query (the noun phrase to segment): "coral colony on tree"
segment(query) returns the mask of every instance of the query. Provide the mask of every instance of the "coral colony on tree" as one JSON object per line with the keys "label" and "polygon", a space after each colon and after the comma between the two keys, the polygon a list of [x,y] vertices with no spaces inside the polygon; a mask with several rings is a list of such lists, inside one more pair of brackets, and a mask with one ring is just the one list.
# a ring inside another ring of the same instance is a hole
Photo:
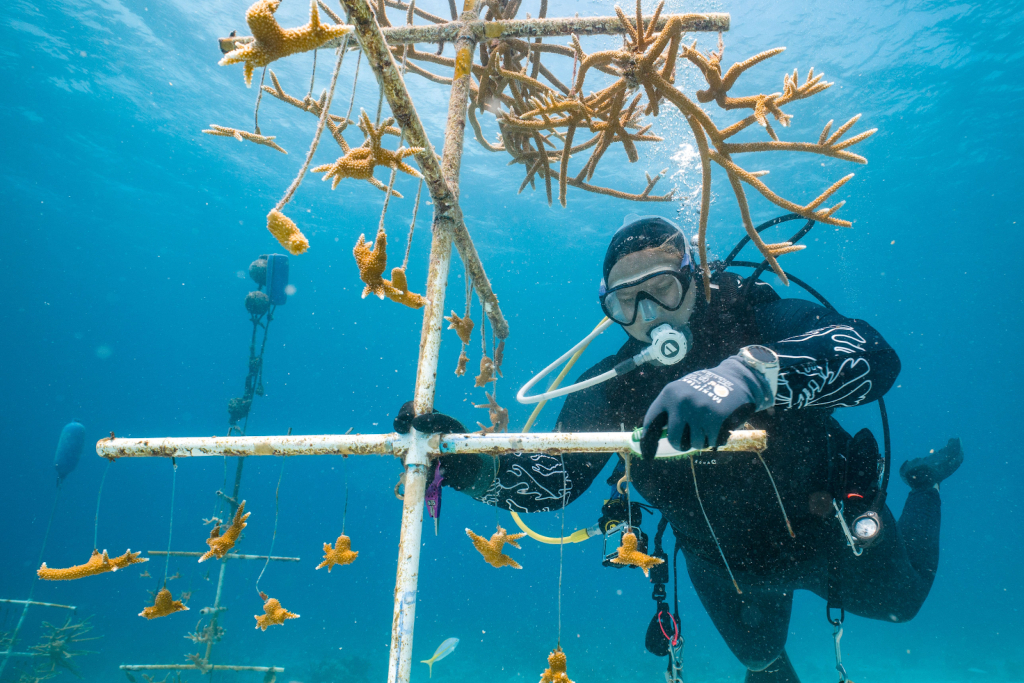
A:
{"label": "coral colony on tree", "polygon": [[[721,33],[730,27],[727,14],[663,14],[663,2],[646,18],[637,1],[634,17],[617,7],[612,17],[547,18],[549,2],[542,0],[537,18],[517,19],[523,0],[466,0],[461,16],[450,0],[451,20],[397,0],[342,0],[344,19],[321,0],[312,1],[308,25],[285,29],[276,22],[277,0],[258,0],[245,14],[252,36],[221,38],[224,65],[243,63],[247,87],[257,67],[263,67],[252,132],[214,124],[203,132],[284,150],[258,128],[258,112],[263,94],[316,117],[317,125],[302,166],[280,200],[267,213],[267,228],[286,250],[298,256],[312,247],[300,227],[283,212],[310,168],[337,187],[342,180],[364,181],[383,191],[381,220],[371,249],[363,231],[352,249],[364,293],[425,310],[414,404],[417,415],[432,411],[443,319],[462,342],[456,374],[465,375],[474,324],[469,314],[474,292],[481,304],[481,360],[475,387],[484,387],[491,424],[479,434],[448,438],[447,452],[518,453],[527,437],[567,458],[577,451],[627,453],[630,447],[615,434],[543,434],[506,436],[508,413],[495,399],[508,326],[469,234],[459,201],[459,176],[467,119],[476,143],[525,169],[519,192],[542,181],[548,202],[566,206],[570,188],[627,201],[669,202],[674,192],[652,193],[666,172],[644,171],[644,186],[622,189],[595,184],[601,162],[619,150],[631,164],[641,161],[643,145],[661,141],[655,122],[668,103],[681,112],[693,134],[701,164],[701,198],[697,239],[706,297],[711,295],[707,243],[713,163],[725,173],[750,239],[782,282],[789,284],[777,258],[803,248],[789,242],[765,243],[754,229],[746,194],[752,188],[771,203],[807,219],[835,226],[852,225],[835,215],[844,203],[825,204],[852,176],[839,179],[806,204],[781,196],[764,184],[765,170],[750,170],[736,161],[759,152],[798,152],[866,164],[850,148],[875,133],[873,129],[847,137],[858,116],[835,128],[829,120],[816,141],[794,142],[781,139],[775,127],[788,128],[792,115],[782,109],[831,86],[810,69],[802,81],[796,70],[783,76],[781,92],[740,96],[730,94],[743,72],[783,52],[775,47],[724,69]],[[96,445],[106,457],[344,453],[349,454],[390,453],[403,456],[405,488],[388,680],[407,683],[409,677],[424,495],[433,458],[442,452],[435,439],[413,433],[409,436],[375,435],[252,438],[111,440]],[[323,48],[336,49],[330,86],[314,97],[312,86],[302,98],[289,93],[268,65],[278,59]],[[393,268],[387,281],[387,238],[384,221],[399,170],[420,180],[402,267]],[[411,74],[452,89],[440,157],[430,142],[404,82]],[[431,259],[424,295],[410,292],[407,273],[409,249],[424,184],[433,208]],[[524,536],[499,528],[488,540],[466,529],[474,546],[492,567],[521,566],[502,550]],[[466,268],[465,314],[444,316],[446,288],[453,245]],[[364,109],[352,120],[359,66],[364,58],[381,86],[374,118]],[[201,559],[226,558],[245,525],[244,501],[223,536],[217,526]],[[274,667],[223,667],[209,664],[209,647],[224,635],[213,616],[211,624],[187,637],[207,644],[206,656],[190,655],[195,667],[204,673],[219,668],[280,672]],[[331,113],[339,73],[350,46],[359,51],[346,113]],[[643,568],[645,574],[660,561],[639,551],[636,536],[627,529],[614,562]],[[323,567],[349,564],[357,558],[344,527],[334,546],[325,542]],[[96,553],[86,566],[61,570],[39,569],[58,579],[111,571],[117,561]],[[261,629],[299,617],[262,592],[264,614],[254,617]],[[541,677],[542,683],[570,683],[560,639]],[[592,35],[622,35],[621,48],[586,53],[583,40]],[[311,166],[324,130],[341,152],[332,163]],[[688,93],[677,83],[677,71],[684,66],[698,71],[707,87]],[[718,48],[704,53],[683,37],[692,32],[718,32]],[[168,613],[183,603],[162,590],[146,610]],[[705,107],[713,105],[723,112],[738,112],[739,120],[719,128]],[[362,133],[362,144],[353,148],[344,135],[354,122]],[[468,449],[474,438],[491,444],[475,451],[451,450],[460,438]],[[766,137],[760,141],[735,142],[736,136],[749,129]],[[387,7],[406,12],[404,25],[391,25]],[[556,59],[571,77],[564,83],[548,66]],[[487,139],[480,115],[497,128],[497,138]],[[391,171],[387,184],[375,174],[379,167]],[[565,46],[543,41],[552,36],[570,40]],[[491,322],[491,350],[487,351],[486,322]],[[444,56],[444,45],[454,45],[455,57]],[[418,50],[415,45],[439,45],[441,49]],[[385,98],[392,115],[381,118]],[[746,441],[737,449],[758,451]],[[579,355],[569,361],[553,388]]]}

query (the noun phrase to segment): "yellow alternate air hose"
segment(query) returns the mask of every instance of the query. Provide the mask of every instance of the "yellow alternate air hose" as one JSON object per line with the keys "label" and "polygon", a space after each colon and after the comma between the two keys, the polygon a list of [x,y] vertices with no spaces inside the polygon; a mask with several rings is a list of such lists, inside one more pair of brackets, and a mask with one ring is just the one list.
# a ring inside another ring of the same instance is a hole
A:
{"label": "yellow alternate air hose", "polygon": [[[512,510],[511,515],[517,526],[531,538],[539,542],[547,544],[578,543],[586,540],[592,536],[586,528],[577,530],[568,536],[562,538],[544,536],[535,532],[527,526],[516,511]],[[556,389],[589,345],[589,343],[582,347],[570,357],[566,364],[550,385],[548,391]],[[547,401],[546,399],[539,402],[532,412],[522,430],[523,434],[529,432]],[[608,318],[603,318],[597,327],[601,326]]]}

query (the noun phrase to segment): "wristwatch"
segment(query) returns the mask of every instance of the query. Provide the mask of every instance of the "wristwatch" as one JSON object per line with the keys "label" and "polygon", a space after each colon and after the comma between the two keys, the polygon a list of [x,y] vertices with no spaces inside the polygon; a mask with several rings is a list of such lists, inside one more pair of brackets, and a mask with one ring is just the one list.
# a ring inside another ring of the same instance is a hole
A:
{"label": "wristwatch", "polygon": [[778,379],[780,364],[778,353],[767,347],[760,345],[751,345],[741,348],[738,354],[739,359],[748,366],[761,374],[768,380],[771,390],[771,397],[767,404],[758,408],[760,410],[770,407],[774,404],[778,389]]}

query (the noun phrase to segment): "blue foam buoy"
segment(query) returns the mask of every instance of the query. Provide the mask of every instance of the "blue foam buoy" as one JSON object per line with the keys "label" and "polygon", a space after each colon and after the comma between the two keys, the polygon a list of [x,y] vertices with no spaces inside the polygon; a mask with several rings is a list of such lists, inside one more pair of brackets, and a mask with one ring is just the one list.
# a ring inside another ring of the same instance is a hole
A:
{"label": "blue foam buoy", "polygon": [[62,430],[55,454],[54,463],[58,479],[58,485],[74,470],[78,463],[85,443],[85,427],[76,420],[66,424]]}

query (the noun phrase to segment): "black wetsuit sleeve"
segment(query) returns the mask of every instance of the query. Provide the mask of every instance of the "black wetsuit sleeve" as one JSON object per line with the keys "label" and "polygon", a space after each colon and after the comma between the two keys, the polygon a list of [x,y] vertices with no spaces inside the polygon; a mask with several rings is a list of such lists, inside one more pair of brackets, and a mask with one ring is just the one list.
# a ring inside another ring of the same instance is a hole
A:
{"label": "black wetsuit sleeve", "polygon": [[[524,513],[557,510],[574,501],[591,485],[609,458],[611,454],[570,454],[561,456],[538,453],[517,453],[496,457],[481,455],[466,456],[449,466],[445,456],[445,483],[489,505]],[[607,404],[602,387],[599,385],[568,396],[559,415],[558,422],[560,431],[601,431],[612,428],[606,423]],[[580,376],[583,380],[605,371],[613,359],[606,359]]]}
{"label": "black wetsuit sleeve", "polygon": [[851,407],[877,400],[891,388],[900,370],[900,361],[895,351],[874,328],[862,320],[847,318],[809,301],[796,299],[782,299],[760,305],[755,310],[756,321],[764,344],[776,351],[780,357],[780,372],[775,407],[786,409]]}

